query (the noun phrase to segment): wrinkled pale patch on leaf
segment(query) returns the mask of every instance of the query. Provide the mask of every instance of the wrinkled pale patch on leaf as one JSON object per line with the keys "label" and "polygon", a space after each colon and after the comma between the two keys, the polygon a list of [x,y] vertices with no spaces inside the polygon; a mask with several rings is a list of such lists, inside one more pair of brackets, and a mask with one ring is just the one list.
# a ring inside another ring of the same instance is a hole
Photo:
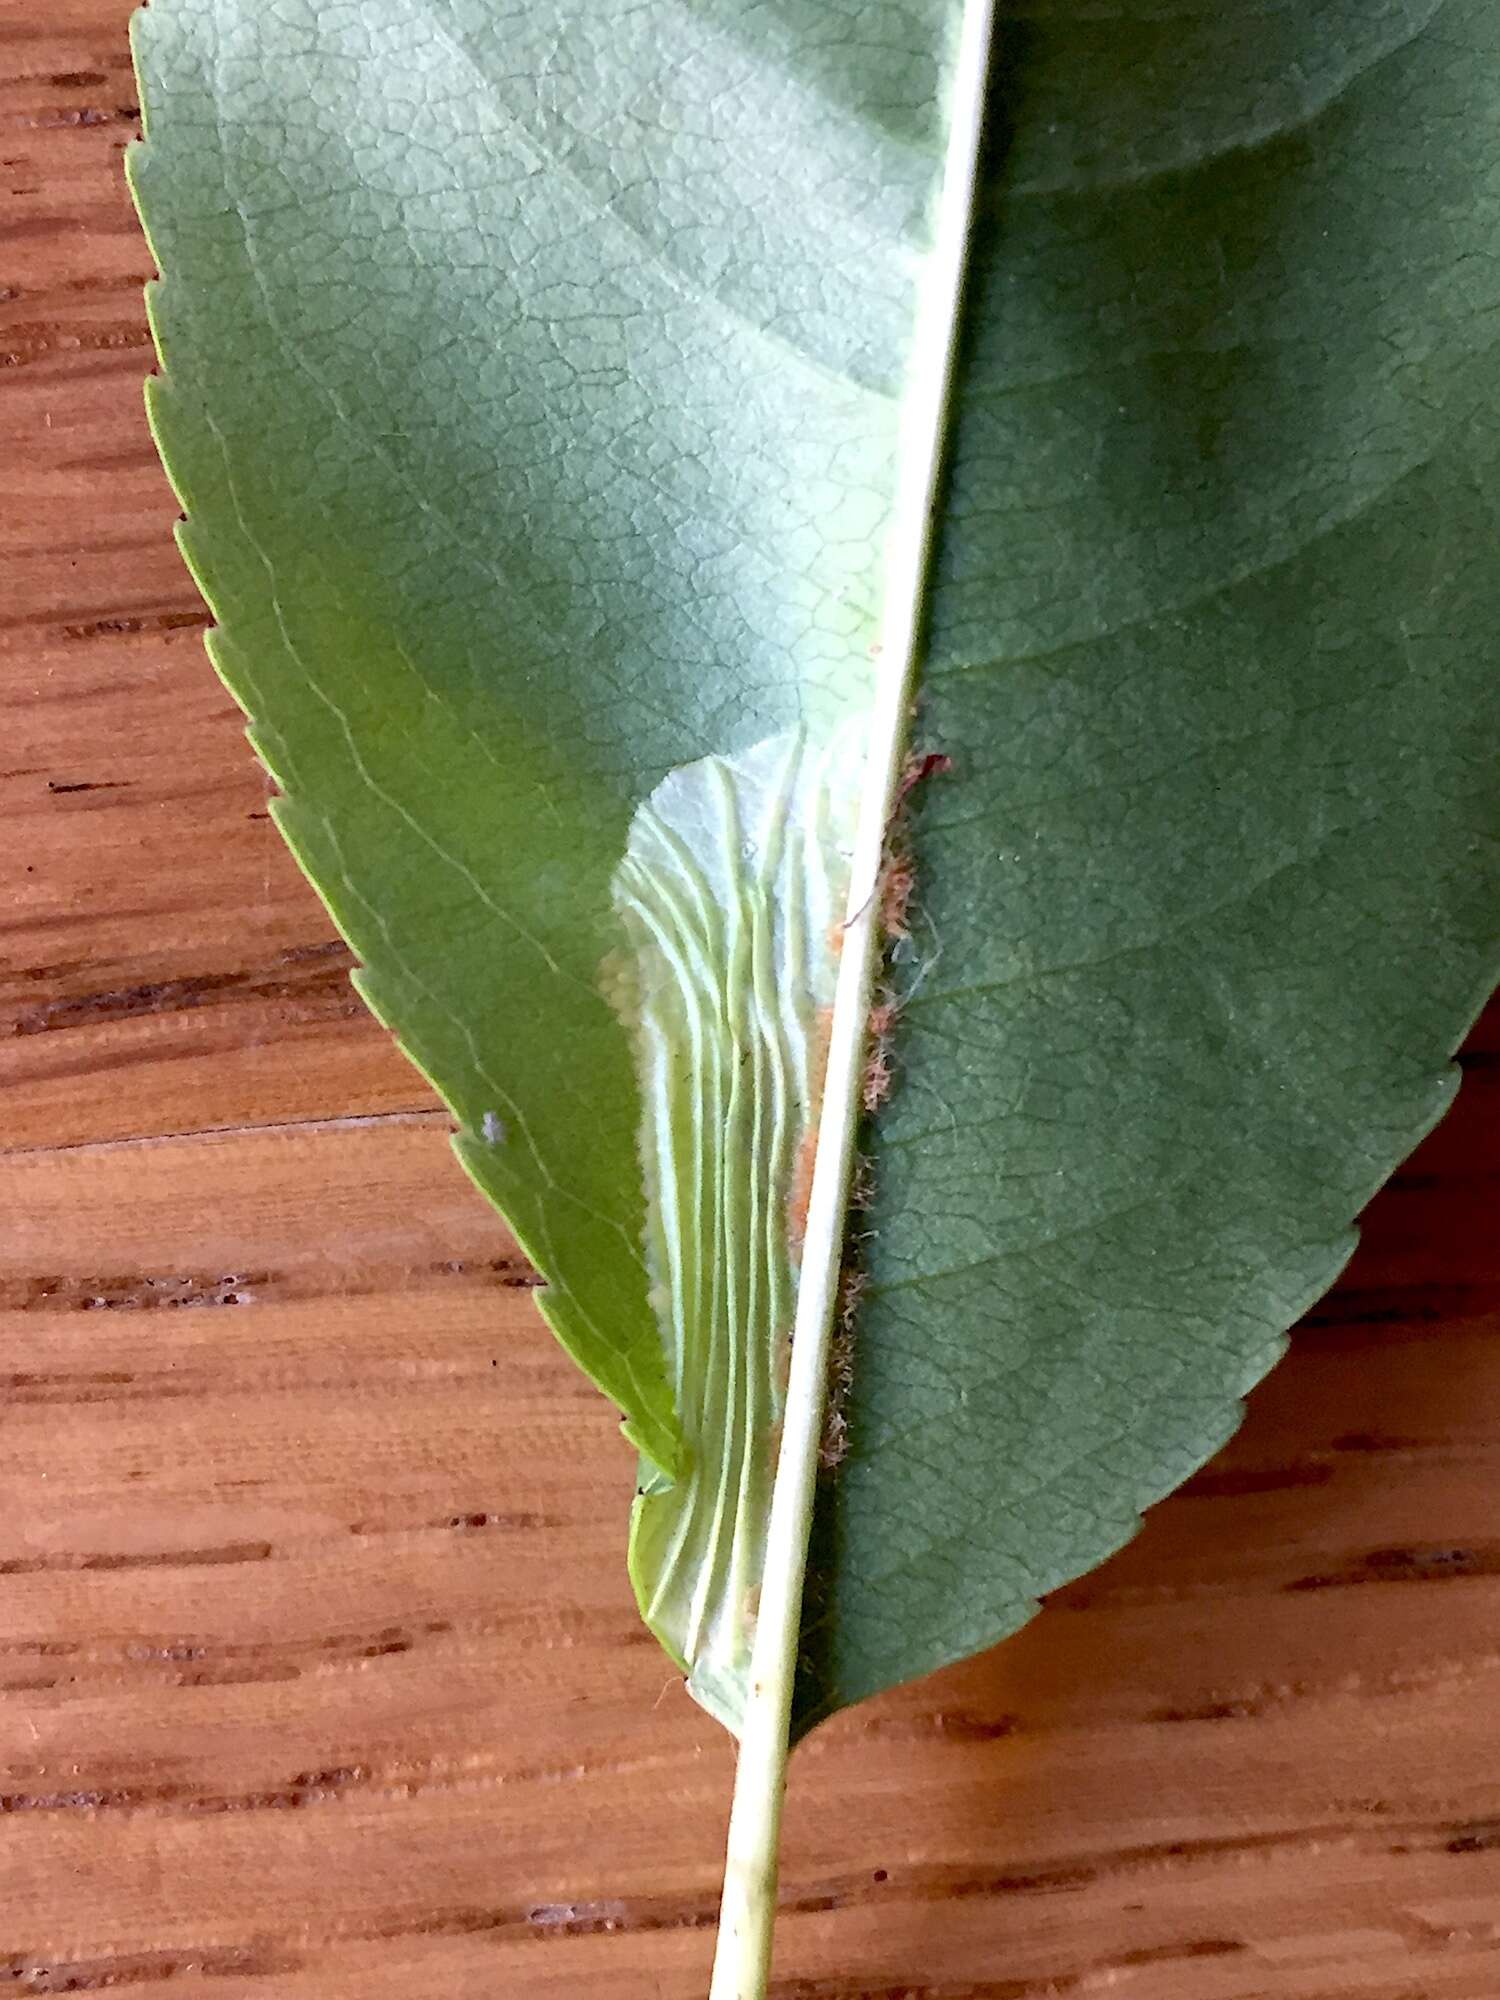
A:
{"label": "wrinkled pale patch on leaf", "polygon": [[848,883],[860,757],[853,730],[819,746],[797,730],[769,738],[734,757],[708,757],[673,771],[636,812],[613,890],[627,944],[604,963],[600,981],[632,1036],[642,1099],[640,1150],[647,1201],[647,1261],[686,1453],[682,1478],[671,1482],[647,1467],[633,1522],[632,1571],[646,1620],[686,1671],[696,1699],[734,1729],[744,1701],[796,1293],[796,1263]]}

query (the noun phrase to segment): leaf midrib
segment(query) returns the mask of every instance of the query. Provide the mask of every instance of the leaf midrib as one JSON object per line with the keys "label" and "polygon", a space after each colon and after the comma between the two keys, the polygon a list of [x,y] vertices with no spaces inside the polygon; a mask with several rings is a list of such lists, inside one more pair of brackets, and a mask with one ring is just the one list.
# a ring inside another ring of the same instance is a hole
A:
{"label": "leaf midrib", "polygon": [[911,392],[902,424],[875,689],[803,1245],[782,1434],[765,1545],[765,1560],[727,1847],[724,1898],[710,2000],[759,2000],[768,1978],[777,1850],[817,1468],[821,1451],[832,1329],[839,1302],[856,1128],[863,1114],[863,1082],[875,965],[881,940],[881,884],[906,753],[912,690],[917,671],[957,358],[961,305],[976,198],[996,0],[964,0],[950,76],[948,137],[932,245],[920,294],[906,377]]}

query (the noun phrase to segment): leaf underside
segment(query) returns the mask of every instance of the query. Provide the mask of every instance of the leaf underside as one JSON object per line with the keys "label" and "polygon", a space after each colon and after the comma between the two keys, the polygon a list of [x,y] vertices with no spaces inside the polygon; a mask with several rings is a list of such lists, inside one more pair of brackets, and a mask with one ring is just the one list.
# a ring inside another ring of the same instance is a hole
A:
{"label": "leaf underside", "polygon": [[[845,1456],[819,1496],[798,1724],[1003,1637],[1047,1591],[1099,1561],[1233,1429],[1240,1399],[1350,1252],[1354,1215],[1452,1095],[1448,1063],[1495,966],[1500,321],[1500,10],[1492,0],[1329,0],[1279,11],[1232,0],[1202,14],[1080,0],[1001,23],[916,739],[953,762],[908,802],[914,877],[891,1097],[866,1139],[873,1189]],[[662,1480],[685,1473],[684,1431],[650,1267],[638,1052],[600,974],[622,943],[614,886],[636,812],[669,773],[800,728],[821,742],[867,704],[912,315],[942,143],[938,73],[955,14],[949,0],[601,7],[596,0],[367,0],[359,8],[154,0],[135,27],[149,133],[131,168],[160,268],[152,416],[187,514],[182,543],[219,621],[212,651],[280,785],[280,824],[364,962],[360,989],[455,1108],[461,1157],[550,1280],[543,1307]]]}

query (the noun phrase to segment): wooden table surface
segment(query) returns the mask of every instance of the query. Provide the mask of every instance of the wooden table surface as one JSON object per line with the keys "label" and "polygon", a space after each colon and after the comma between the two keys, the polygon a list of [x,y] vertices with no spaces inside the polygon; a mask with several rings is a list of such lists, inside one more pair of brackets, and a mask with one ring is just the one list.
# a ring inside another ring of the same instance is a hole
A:
{"label": "wooden table surface", "polygon": [[[636,1622],[621,1563],[632,1466],[609,1412],[555,1351],[528,1301],[525,1265],[447,1153],[445,1115],[350,994],[346,955],[266,820],[265,783],[200,647],[205,617],[171,544],[174,510],[142,420],[147,260],[121,181],[121,152],[137,125],[123,0],[5,0],[0,7],[0,331],[3,968],[0,1359],[0,1973],[19,1995],[121,1988],[183,2000],[693,1999],[704,1991],[731,1757]],[[1062,1594],[1017,1641],[825,1726],[794,1760],[777,2000],[1494,2000],[1500,1979],[1500,1246],[1494,1223],[1498,1018],[1471,1040],[1460,1108],[1376,1203],[1346,1282],[1307,1320],[1236,1441],[1107,1568]]]}

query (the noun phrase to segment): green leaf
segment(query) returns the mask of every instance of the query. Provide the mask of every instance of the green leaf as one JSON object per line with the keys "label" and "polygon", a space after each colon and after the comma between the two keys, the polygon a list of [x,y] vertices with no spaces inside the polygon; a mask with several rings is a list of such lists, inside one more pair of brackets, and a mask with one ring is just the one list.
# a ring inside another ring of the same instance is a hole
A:
{"label": "green leaf", "polygon": [[[914,890],[888,972],[899,998],[892,1097],[863,1139],[873,1187],[841,1464],[819,1484],[797,1725],[1002,1637],[1047,1590],[1100,1560],[1230,1432],[1242,1396],[1349,1253],[1357,1210],[1449,1101],[1448,1057],[1486,990],[1495,951],[1500,267],[1500,14],[1489,0],[1332,0],[1277,12],[1234,0],[1205,13],[1077,3],[1002,24],[926,626],[917,745],[953,760],[906,801]],[[160,266],[153,418],[187,514],[182,542],[219,620],[212,650],[282,788],[279,822],[365,964],[360,988],[456,1111],[460,1156],[549,1280],[541,1303],[563,1343],[621,1408],[645,1462],[633,1563],[645,1602],[679,1651],[696,1615],[654,1528],[702,1479],[740,1481],[763,1513],[779,1383],[771,1369],[728,1455],[686,1388],[714,1325],[733,1323],[753,1359],[781,1334],[799,1246],[773,1229],[817,1113],[811,1047],[825,974],[771,948],[734,984],[715,899],[700,907],[707,976],[670,992],[646,937],[676,863],[621,891],[654,796],[795,731],[826,747],[902,665],[876,658],[916,538],[902,522],[943,343],[924,340],[959,15],[957,0],[676,0],[658,7],[502,0],[156,0],[136,21],[149,139],[131,168]],[[798,1083],[708,1170],[691,1134],[745,1130],[652,1083],[651,1048],[687,1049],[694,1019],[725,1021],[763,974],[781,1026],[699,1051],[699,1076],[724,1081],[746,1048]],[[686,1186],[726,1218],[740,1154],[759,1219],[730,1229],[766,1290],[750,1313],[696,1236],[708,1306],[673,1345]],[[722,1713],[735,1720],[753,1611],[732,1558],[718,1601],[742,1609]],[[726,896],[776,931],[787,903],[756,904],[767,843]]]}
{"label": "green leaf", "polygon": [[1492,982],[1498,936],[1500,521],[1500,11],[1489,1],[1264,9],[1236,2],[1187,19],[1150,6],[1046,9],[1002,32],[995,81],[996,156],[971,284],[971,336],[933,613],[921,732],[959,764],[918,806],[921,937],[938,958],[904,1012],[900,1088],[879,1131],[871,1276],[849,1411],[851,1453],[828,1495],[804,1713],[813,1716],[992,1642],[1133,1533],[1137,1513],[1193,1471],[1235,1427],[1239,1399],[1281,1352],[1283,1329],[1328,1286],[1353,1247],[1352,1218],[1452,1098],[1449,1057]]}

